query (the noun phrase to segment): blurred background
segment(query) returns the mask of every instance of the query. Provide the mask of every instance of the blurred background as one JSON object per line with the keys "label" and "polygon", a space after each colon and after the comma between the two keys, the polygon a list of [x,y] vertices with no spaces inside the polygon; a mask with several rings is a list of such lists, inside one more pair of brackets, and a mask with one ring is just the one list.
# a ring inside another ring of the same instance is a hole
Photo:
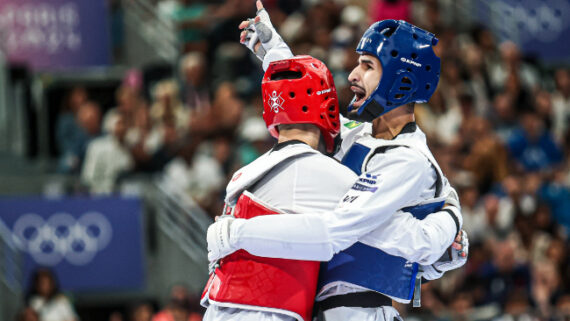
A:
{"label": "blurred background", "polygon": [[[0,320],[53,321],[163,321],[202,320],[198,299],[207,277],[205,230],[222,208],[225,185],[235,170],[255,159],[273,145],[261,117],[260,62],[239,44],[238,22],[255,15],[254,0],[0,0]],[[470,259],[465,267],[423,287],[422,308],[398,307],[406,320],[570,320],[570,262],[568,232],[570,225],[570,1],[566,0],[264,0],[274,24],[295,54],[310,54],[326,62],[334,74],[342,108],[352,99],[346,78],[358,59],[354,49],[364,30],[375,20],[404,19],[436,34],[440,40],[435,50],[442,59],[441,81],[430,102],[416,106],[417,121],[427,135],[432,152],[460,195],[465,226],[470,238]]]}

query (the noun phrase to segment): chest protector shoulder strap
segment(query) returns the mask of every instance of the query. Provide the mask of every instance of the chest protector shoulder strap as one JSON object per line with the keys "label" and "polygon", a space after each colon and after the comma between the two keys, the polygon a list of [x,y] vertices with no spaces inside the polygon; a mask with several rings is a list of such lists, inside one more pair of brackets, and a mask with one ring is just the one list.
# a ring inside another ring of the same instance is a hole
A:
{"label": "chest protector shoulder strap", "polygon": [[226,204],[231,206],[235,205],[243,191],[250,189],[254,184],[260,180],[276,166],[287,161],[289,161],[297,157],[319,153],[305,144],[296,144],[288,146],[286,148],[275,151],[271,150],[259,157],[251,163],[236,171],[232,177],[226,188],[226,195],[225,200]]}
{"label": "chest protector shoulder strap", "polygon": [[[381,293],[401,303],[409,303],[413,297],[416,280],[419,268],[419,264],[407,261],[406,259],[388,254],[379,249],[358,242],[334,256],[331,261],[322,264],[319,282],[319,293],[324,293],[330,288],[339,284],[354,285]],[[442,188],[442,172],[427,147],[423,148],[411,140],[402,139],[391,141],[384,141],[371,138],[358,140],[345,155],[342,162],[360,176],[365,170],[369,161],[374,155],[385,152],[389,149],[399,147],[411,148],[419,152],[429,160],[437,174],[434,198],[414,206],[401,209],[410,213],[419,219],[423,219],[429,214],[440,210],[443,206],[443,201],[440,195]]]}

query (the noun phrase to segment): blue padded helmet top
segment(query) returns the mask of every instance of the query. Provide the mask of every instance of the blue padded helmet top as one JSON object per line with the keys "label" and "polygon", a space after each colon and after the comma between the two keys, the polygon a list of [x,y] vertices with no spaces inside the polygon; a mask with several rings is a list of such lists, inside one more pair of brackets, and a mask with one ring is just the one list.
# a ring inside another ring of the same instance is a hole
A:
{"label": "blue padded helmet top", "polygon": [[[382,20],[370,26],[361,39],[356,50],[360,54],[369,54],[379,59],[382,66],[382,75],[379,83],[375,90],[358,109],[355,114],[351,114],[360,120],[370,121],[393,109],[411,102],[426,102],[430,99],[438,84],[440,73],[440,58],[435,55],[433,48],[438,41],[435,35],[402,20]],[[348,108],[349,113],[353,111],[352,102]]]}

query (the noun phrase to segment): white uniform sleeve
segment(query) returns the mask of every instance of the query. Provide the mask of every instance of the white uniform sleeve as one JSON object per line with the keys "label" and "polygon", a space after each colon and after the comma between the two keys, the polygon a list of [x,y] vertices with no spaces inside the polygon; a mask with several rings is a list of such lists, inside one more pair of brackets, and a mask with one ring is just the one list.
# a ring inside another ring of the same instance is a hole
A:
{"label": "white uniform sleeve", "polygon": [[[383,250],[389,254],[405,258],[409,261],[427,265],[431,264],[438,260],[441,256],[451,244],[457,232],[456,224],[448,211],[441,211],[428,215],[425,219],[421,220],[415,218],[409,213],[399,211],[389,220],[368,235],[361,238],[360,241],[366,244]],[[390,231],[388,234],[383,231]]]}
{"label": "white uniform sleeve", "polygon": [[[410,214],[397,211],[420,197],[421,193],[433,185],[433,179],[426,179],[426,175],[433,174],[429,162],[412,155],[415,153],[405,148],[398,148],[397,152],[389,153],[390,157],[380,157],[378,164],[370,163],[369,173],[375,173],[374,166],[381,166],[383,172],[376,176],[361,175],[350,190],[346,193],[336,211],[322,214],[291,214],[255,217],[249,220],[236,220],[231,228],[231,242],[238,247],[259,256],[309,260],[328,261],[336,253],[347,248],[361,238],[374,231],[378,245],[394,246],[390,249],[379,246],[382,250],[390,250],[390,254],[401,256],[411,261],[426,264],[434,263],[453,240],[455,231],[455,223],[448,213],[431,215],[423,220],[417,220]],[[392,242],[385,242],[394,236],[407,242],[396,245]],[[427,254],[417,252],[427,250]],[[452,230],[447,230],[452,225]]]}
{"label": "white uniform sleeve", "polygon": [[262,64],[263,70],[266,71],[270,63],[274,61],[282,60],[291,58],[294,56],[292,52],[285,42],[283,42],[268,51],[265,55]]}

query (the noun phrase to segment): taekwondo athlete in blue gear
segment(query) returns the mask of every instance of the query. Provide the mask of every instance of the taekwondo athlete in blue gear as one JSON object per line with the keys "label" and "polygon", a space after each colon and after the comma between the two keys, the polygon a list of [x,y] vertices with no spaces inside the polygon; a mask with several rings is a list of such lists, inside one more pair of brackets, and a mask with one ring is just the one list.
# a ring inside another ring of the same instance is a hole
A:
{"label": "taekwondo athlete in blue gear", "polygon": [[[331,260],[323,269],[319,298],[326,320],[358,320],[373,315],[384,315],[383,320],[399,316],[391,306],[391,299],[405,303],[410,302],[421,263],[430,280],[441,276],[441,272],[459,267],[465,263],[466,256],[451,263],[437,260],[452,242],[462,223],[457,204],[435,213],[430,213],[440,208],[445,195],[454,194],[426,145],[425,136],[413,121],[413,107],[408,103],[428,100],[437,85],[439,74],[439,60],[431,48],[437,41],[433,35],[402,21],[388,20],[371,25],[356,50],[360,53],[359,64],[348,77],[356,96],[350,107],[350,116],[371,122],[358,125],[353,122],[345,122],[342,145],[335,156],[361,175],[333,213],[318,217],[309,213],[295,217],[282,215],[278,218],[235,220],[222,231],[220,223],[209,228],[208,234],[229,233],[230,244],[222,245],[209,242],[209,258],[215,259],[242,248],[255,255],[296,259]],[[265,48],[268,56],[287,56],[281,53],[271,55],[271,48]],[[462,243],[466,252],[467,240],[464,234]]]}
{"label": "taekwondo athlete in blue gear", "polygon": [[[353,103],[359,99],[357,94],[348,108],[350,118],[368,122],[376,119],[400,106],[411,103],[428,101],[435,89],[439,80],[440,60],[433,51],[432,46],[436,45],[438,40],[434,35],[404,21],[384,20],[373,24],[363,35],[356,50],[360,55],[372,55],[378,59],[382,67],[382,76],[374,92],[357,107]],[[419,289],[418,281],[419,263],[410,263],[404,258],[392,255],[365,244],[358,242],[337,254],[328,262],[323,264],[321,271],[321,288],[325,288],[331,284],[345,282],[367,288],[384,294],[396,300],[408,302],[412,299],[415,289]],[[342,163],[359,175],[366,171],[367,162],[376,154],[384,153],[392,147],[416,148],[421,147],[393,141],[390,145],[388,141],[364,140],[363,144],[357,140],[343,156]],[[441,197],[443,175],[437,163],[427,148],[417,150],[428,159],[436,173],[434,201],[401,209],[419,219],[424,219],[428,214],[441,210],[445,202],[435,200]],[[352,188],[365,192],[368,185],[357,182]],[[378,178],[367,173],[362,181],[367,182]]]}

